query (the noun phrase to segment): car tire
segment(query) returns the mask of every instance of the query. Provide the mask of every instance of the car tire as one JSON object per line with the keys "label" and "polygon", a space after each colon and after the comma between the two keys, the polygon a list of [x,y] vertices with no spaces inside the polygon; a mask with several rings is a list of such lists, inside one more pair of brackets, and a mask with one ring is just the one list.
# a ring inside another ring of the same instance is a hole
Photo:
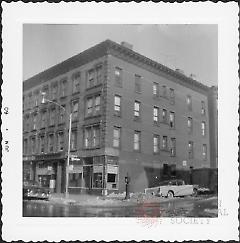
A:
{"label": "car tire", "polygon": [[193,190],[192,196],[195,197],[197,196],[198,192],[198,191],[195,187]]}
{"label": "car tire", "polygon": [[174,195],[173,191],[169,191],[167,194],[168,199],[169,198],[173,198],[174,196]]}

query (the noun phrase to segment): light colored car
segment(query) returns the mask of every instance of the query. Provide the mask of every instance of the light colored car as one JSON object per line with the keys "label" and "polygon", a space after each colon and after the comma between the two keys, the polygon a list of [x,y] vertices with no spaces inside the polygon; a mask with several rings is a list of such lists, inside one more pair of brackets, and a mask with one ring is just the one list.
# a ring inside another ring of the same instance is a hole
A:
{"label": "light colored car", "polygon": [[183,196],[187,196],[189,195],[196,196],[198,191],[198,185],[189,185],[185,184],[184,180],[178,179],[173,179],[175,180],[164,181],[159,184],[159,186],[145,189],[145,193],[151,193],[152,195],[168,197]]}

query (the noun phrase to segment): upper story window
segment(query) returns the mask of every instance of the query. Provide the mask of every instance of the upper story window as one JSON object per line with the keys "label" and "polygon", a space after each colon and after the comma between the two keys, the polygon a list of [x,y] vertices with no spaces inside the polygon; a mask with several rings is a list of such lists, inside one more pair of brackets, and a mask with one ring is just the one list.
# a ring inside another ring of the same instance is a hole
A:
{"label": "upper story window", "polygon": [[72,119],[74,120],[78,119],[78,115],[79,101],[78,100],[74,100],[73,102],[72,100]]}
{"label": "upper story window", "polygon": [[203,144],[202,148],[202,152],[203,160],[206,160],[207,158],[207,145],[205,144]]}
{"label": "upper story window", "polygon": [[115,77],[115,85],[118,87],[122,87],[122,69],[118,67],[115,67],[114,75]]}
{"label": "upper story window", "polygon": [[100,94],[96,96],[95,97],[95,109],[94,113],[97,114],[100,112],[100,106],[101,98]]}
{"label": "upper story window", "polygon": [[187,107],[189,111],[192,111],[192,98],[189,94],[186,98]]}
{"label": "upper story window", "polygon": [[33,95],[33,102],[35,107],[39,105],[39,90],[36,90]]}
{"label": "upper story window", "polygon": [[86,107],[86,116],[98,115],[100,112],[100,106],[101,98],[100,94],[92,97],[87,98]]}
{"label": "upper story window", "polygon": [[190,134],[192,132],[193,128],[193,121],[192,117],[188,117],[187,123],[188,131]]}
{"label": "upper story window", "polygon": [[93,126],[92,129],[92,146],[93,148],[98,147],[99,147],[100,141],[100,126]]}
{"label": "upper story window", "polygon": [[140,118],[140,107],[141,103],[139,101],[135,101],[134,106],[134,117],[136,118]]}
{"label": "upper story window", "polygon": [[51,109],[50,112],[50,117],[49,121],[50,119],[49,124],[50,126],[54,126],[55,124],[56,110],[57,109]]}
{"label": "upper story window", "polygon": [[59,151],[63,151],[64,147],[64,134],[61,130],[59,133],[58,131],[57,142],[57,150]]}
{"label": "upper story window", "polygon": [[155,153],[159,153],[159,135],[154,135],[153,138],[153,152]]}
{"label": "upper story window", "polygon": [[48,85],[44,85],[42,89],[42,92],[46,95],[44,95],[46,99],[52,98],[50,97],[49,96],[49,86]]}
{"label": "upper story window", "polygon": [[77,148],[77,130],[72,130],[71,133],[71,138],[70,149],[72,150],[76,150]]}
{"label": "upper story window", "polygon": [[92,114],[93,106],[93,98],[91,97],[92,98],[88,98],[87,101],[87,116],[88,116]]}
{"label": "upper story window", "polygon": [[34,113],[33,116],[33,130],[36,130],[37,128],[37,116],[38,118],[37,113]]}
{"label": "upper story window", "polygon": [[31,138],[31,150],[32,154],[35,154],[36,152],[36,137],[35,136]]}
{"label": "upper story window", "polygon": [[59,124],[61,124],[65,122],[66,111],[65,110],[65,105],[62,105],[63,108],[59,107]]}
{"label": "upper story window", "polygon": [[170,112],[169,115],[169,124],[170,128],[175,128],[175,113],[174,112]]}
{"label": "upper story window", "polygon": [[169,93],[170,103],[173,104],[175,103],[175,94],[174,89],[170,88],[169,91]]}
{"label": "upper story window", "polygon": [[135,74],[135,92],[140,93],[141,93],[141,87],[142,77],[139,75]]}
{"label": "upper story window", "polygon": [[134,131],[134,150],[136,151],[140,151],[141,149],[141,132],[139,131]]}
{"label": "upper story window", "polygon": [[121,129],[120,127],[114,127],[113,132],[113,147],[118,148],[120,147],[120,143]]}
{"label": "upper story window", "polygon": [[206,110],[205,103],[204,101],[201,101],[201,114],[204,115],[206,114]]}
{"label": "upper story window", "polygon": [[193,149],[194,151],[193,145],[194,147],[193,141],[189,141],[188,144],[188,155],[189,159],[192,159],[193,157]]}
{"label": "upper story window", "polygon": [[28,139],[24,139],[23,142],[23,154],[27,154],[28,152]]}
{"label": "upper story window", "polygon": [[52,93],[51,98],[52,100],[56,100],[58,97],[58,86],[56,82],[53,84],[52,83],[51,91],[51,95]]}
{"label": "upper story window", "polygon": [[119,116],[121,116],[121,96],[115,95],[114,98],[114,115]]}
{"label": "upper story window", "polygon": [[96,84],[102,83],[103,75],[103,66],[101,65],[97,65],[96,68]]}
{"label": "upper story window", "polygon": [[67,96],[67,87],[68,89],[67,84],[67,79],[63,79],[62,81],[61,79],[60,86],[60,96],[63,97]]}
{"label": "upper story window", "polygon": [[204,136],[206,135],[206,122],[202,121],[201,124],[201,129],[202,133],[201,131],[203,137]]}
{"label": "upper story window", "polygon": [[41,137],[40,135],[40,153],[44,153],[45,149],[45,138],[43,134]]}
{"label": "upper story window", "polygon": [[30,110],[33,106],[33,102],[32,97],[33,99],[32,94],[32,93],[33,92],[29,93],[28,98],[28,108],[30,108]]}
{"label": "upper story window", "polygon": [[155,82],[153,84],[153,95],[154,97],[158,97],[159,93],[159,84]]}
{"label": "upper story window", "polygon": [[99,147],[100,143],[100,127],[99,125],[97,126],[86,127],[84,131],[84,140],[85,148],[95,148]]}
{"label": "upper story window", "polygon": [[163,123],[167,123],[167,111],[168,110],[164,109],[162,111],[162,119]]}
{"label": "upper story window", "polygon": [[166,85],[163,85],[162,88],[162,96],[166,98],[167,96],[167,89]]}
{"label": "upper story window", "polygon": [[87,88],[91,88],[91,87],[95,86],[94,77],[94,69],[92,69],[88,71],[87,87]]}
{"label": "upper story window", "polygon": [[163,150],[167,150],[168,146],[168,140],[167,136],[163,136],[162,143],[162,148]]}
{"label": "upper story window", "polygon": [[155,106],[154,105],[153,112],[153,119],[154,123],[158,123],[159,119],[159,108]]}
{"label": "upper story window", "polygon": [[43,112],[42,110],[41,117],[41,128],[45,128],[47,124],[47,112],[45,109]]}
{"label": "upper story window", "polygon": [[49,134],[48,137],[48,152],[53,153],[54,151],[54,134]]}
{"label": "upper story window", "polygon": [[80,72],[77,72],[73,74],[72,77],[72,92],[73,94],[79,92],[80,90],[80,84],[81,76]]}
{"label": "upper story window", "polygon": [[176,138],[171,138],[170,143],[171,141],[170,146],[170,155],[174,157],[175,155],[176,157]]}

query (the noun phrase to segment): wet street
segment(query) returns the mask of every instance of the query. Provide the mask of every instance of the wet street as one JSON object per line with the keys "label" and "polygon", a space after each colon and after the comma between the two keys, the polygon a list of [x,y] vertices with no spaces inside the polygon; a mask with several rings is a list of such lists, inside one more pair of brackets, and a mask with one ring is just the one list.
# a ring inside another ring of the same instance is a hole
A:
{"label": "wet street", "polygon": [[118,206],[89,206],[70,205],[54,204],[50,202],[46,201],[23,201],[23,216],[26,217],[217,217],[218,208],[217,203],[217,197],[213,197],[195,198],[190,197],[186,198],[176,198],[170,199],[166,201],[156,203],[147,203],[147,202],[132,206],[128,205]]}

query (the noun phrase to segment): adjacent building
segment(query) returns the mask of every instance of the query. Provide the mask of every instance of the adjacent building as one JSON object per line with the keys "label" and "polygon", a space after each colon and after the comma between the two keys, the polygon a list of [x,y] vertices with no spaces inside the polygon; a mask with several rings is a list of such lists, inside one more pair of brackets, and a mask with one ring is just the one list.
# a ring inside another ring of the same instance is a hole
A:
{"label": "adjacent building", "polygon": [[[183,178],[188,182],[209,185],[209,176],[202,176],[217,167],[217,133],[216,126],[217,122],[216,103],[216,88],[210,88],[194,80],[194,76],[187,77],[181,70],[173,70],[133,51],[131,45],[123,41],[121,45],[109,40],[105,41],[42,72],[23,82],[23,174],[24,180],[35,180],[57,192],[65,192],[66,182],[66,172],[69,176],[69,191],[73,193],[86,192],[92,193],[121,192],[125,190],[125,176],[130,177],[130,191],[142,191],[147,187],[153,186],[163,180],[171,178]],[[70,165],[67,169],[67,160],[70,113],[72,117],[70,149]]]}

